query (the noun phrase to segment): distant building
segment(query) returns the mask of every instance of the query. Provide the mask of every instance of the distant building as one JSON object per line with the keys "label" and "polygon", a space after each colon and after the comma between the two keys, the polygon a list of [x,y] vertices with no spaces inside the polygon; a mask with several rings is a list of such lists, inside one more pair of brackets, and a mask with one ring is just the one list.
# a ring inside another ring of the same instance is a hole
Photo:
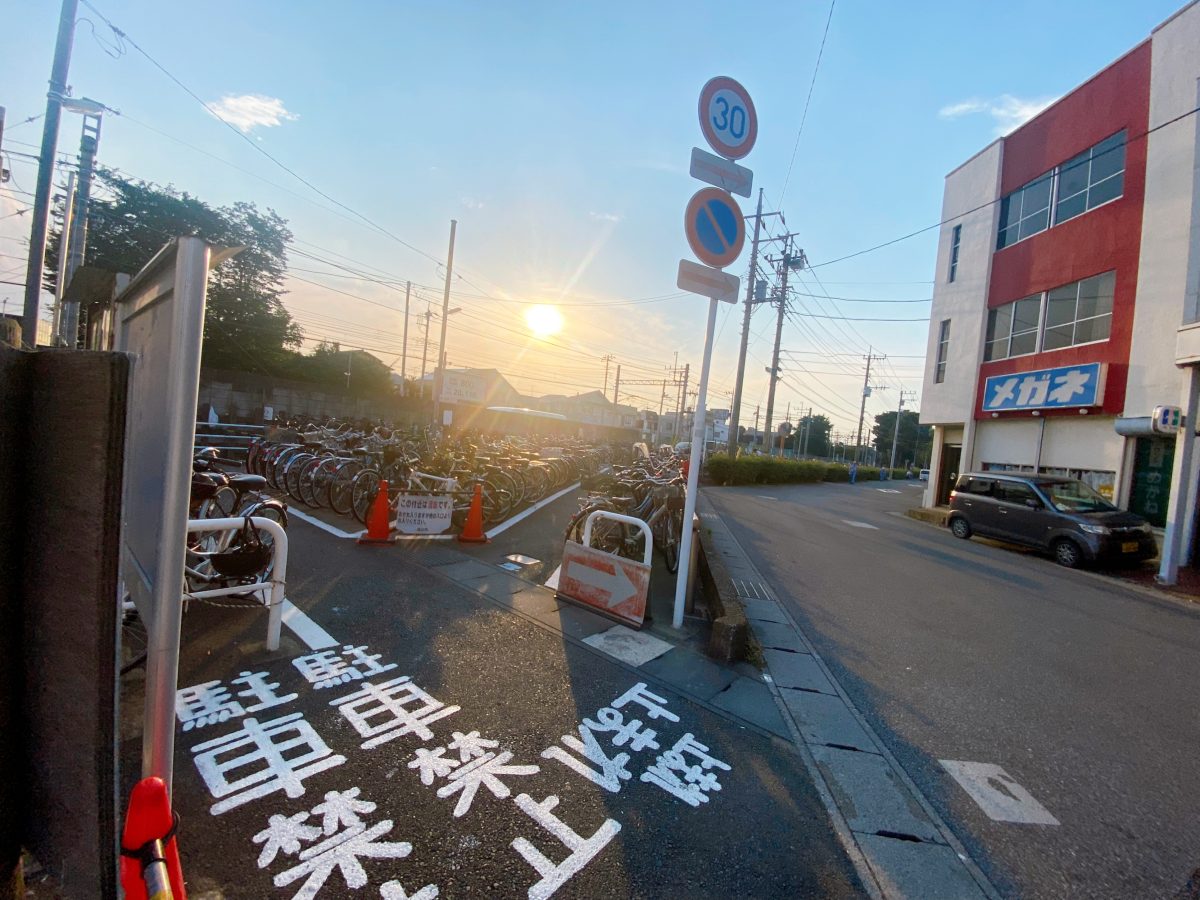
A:
{"label": "distant building", "polygon": [[1073,475],[1156,524],[1193,521],[1198,454],[1187,471],[1181,470],[1182,446],[1194,441],[1193,427],[1177,438],[1152,432],[1149,418],[1158,406],[1186,406],[1200,386],[1200,187],[1197,150],[1200,61],[1200,6],[1193,2],[1154,30],[1150,37],[1012,133],[990,144],[946,177],[920,421],[935,427],[927,505],[944,503],[958,473],[970,470],[1010,470]]}

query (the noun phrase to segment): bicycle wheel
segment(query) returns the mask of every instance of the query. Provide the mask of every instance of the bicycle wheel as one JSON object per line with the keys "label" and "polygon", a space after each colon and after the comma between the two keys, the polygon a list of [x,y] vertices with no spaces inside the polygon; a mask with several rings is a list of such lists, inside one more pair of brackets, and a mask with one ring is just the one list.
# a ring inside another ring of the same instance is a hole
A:
{"label": "bicycle wheel", "polygon": [[376,469],[362,469],[354,478],[351,494],[351,508],[356,519],[364,525],[377,492],[380,480],[379,473]]}
{"label": "bicycle wheel", "polygon": [[305,465],[313,458],[311,454],[297,454],[290,458],[284,471],[283,476],[280,480],[286,493],[298,502],[304,502],[299,492],[300,475]]}
{"label": "bicycle wheel", "polygon": [[673,574],[678,571],[679,563],[680,537],[676,516],[672,513],[668,513],[665,517],[663,528],[662,549],[668,572]]}
{"label": "bicycle wheel", "polygon": [[329,505],[332,510],[340,515],[352,515],[353,497],[353,488],[355,477],[363,468],[361,464],[353,459],[339,465],[329,481]]}
{"label": "bicycle wheel", "polygon": [[314,495],[314,489],[319,470],[326,460],[322,458],[314,457],[304,464],[299,473],[296,481],[297,491],[300,501],[315,509],[318,505]]}

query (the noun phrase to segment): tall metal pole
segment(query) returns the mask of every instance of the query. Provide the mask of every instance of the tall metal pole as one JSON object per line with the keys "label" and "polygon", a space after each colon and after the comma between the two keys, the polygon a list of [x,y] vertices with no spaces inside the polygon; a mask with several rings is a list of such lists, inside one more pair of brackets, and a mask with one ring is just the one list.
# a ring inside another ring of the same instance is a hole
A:
{"label": "tall metal pole", "polygon": [[409,313],[411,289],[411,281],[406,282],[405,306],[402,353],[401,357],[402,365],[401,373],[402,377],[401,388],[403,397],[407,394],[406,377],[407,345],[409,322]]}
{"label": "tall metal pole", "polygon": [[743,383],[748,345],[750,321],[754,298],[758,249],[762,215],[763,189],[760,188],[754,223],[749,271],[747,279],[742,328],[734,394],[731,410],[727,448],[727,453],[731,456],[735,455],[738,445],[738,432],[741,407]]}
{"label": "tall metal pole", "polygon": [[672,623],[675,629],[682,628],[685,605],[693,539],[693,523],[698,492],[698,481],[703,449],[707,390],[710,370],[718,300],[712,297],[709,307],[705,343],[693,423],[687,482]]}
{"label": "tall metal pole", "polygon": [[30,244],[26,275],[22,331],[22,342],[31,349],[36,346],[42,275],[46,242],[52,181],[60,118],[61,103],[66,89],[73,42],[78,0],[63,0],[49,86],[31,222]]}
{"label": "tall metal pole", "polygon": [[869,379],[871,363],[873,358],[873,352],[869,347],[869,352],[866,358],[866,369],[858,425],[854,458],[855,463],[859,461],[863,425],[865,413],[865,403],[870,391],[869,384]]}
{"label": "tall metal pole", "polygon": [[434,405],[435,423],[436,427],[442,427],[441,399],[446,359],[446,337],[449,314],[449,304],[453,265],[457,221],[452,219],[451,223],[444,289],[443,305],[440,334],[439,353],[439,359],[434,378]]}

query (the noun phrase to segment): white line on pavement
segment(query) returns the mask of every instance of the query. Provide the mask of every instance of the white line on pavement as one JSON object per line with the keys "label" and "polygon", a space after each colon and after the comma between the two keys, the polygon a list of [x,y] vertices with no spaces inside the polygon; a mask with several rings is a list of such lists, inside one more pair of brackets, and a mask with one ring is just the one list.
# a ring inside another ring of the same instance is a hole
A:
{"label": "white line on pavement", "polygon": [[282,620],[297,636],[301,640],[313,650],[319,650],[337,646],[338,642],[312,619],[286,598],[283,602]]}
{"label": "white line on pavement", "polygon": [[548,497],[514,517],[507,520],[484,534],[490,539],[523,520],[544,507],[570,492],[577,490],[581,483],[577,482]]}
{"label": "white line on pavement", "polygon": [[877,526],[865,522],[850,520],[842,520],[844,523],[853,527],[867,529],[878,530]]}
{"label": "white line on pavement", "polygon": [[901,492],[896,489],[876,488],[876,490],[882,493],[891,494],[898,494]]}
{"label": "white line on pavement", "polygon": [[1000,766],[988,763],[948,760],[940,760],[941,764],[988,816],[995,821],[1023,824],[1060,825],[1059,821]]}
{"label": "white line on pavement", "polygon": [[294,508],[289,507],[288,512],[289,517],[295,517],[302,521],[312,525],[337,537],[345,539],[355,539],[364,532],[360,531],[352,533],[339,529],[320,520],[312,516],[306,514]]}
{"label": "white line on pavement", "polygon": [[547,587],[557,591],[559,585],[559,581],[561,570],[561,564],[556,567],[544,584]]}
{"label": "white line on pavement", "polygon": [[776,501],[777,498],[765,495],[755,495],[757,499],[772,501]]}

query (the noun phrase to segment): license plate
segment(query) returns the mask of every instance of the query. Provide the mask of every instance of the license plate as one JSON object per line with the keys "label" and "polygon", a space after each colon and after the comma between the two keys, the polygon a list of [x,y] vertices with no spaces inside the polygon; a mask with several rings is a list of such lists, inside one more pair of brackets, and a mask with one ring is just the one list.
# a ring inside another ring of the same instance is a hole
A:
{"label": "license plate", "polygon": [[1137,552],[1139,548],[1138,542],[1122,542],[1122,552],[1127,553]]}

